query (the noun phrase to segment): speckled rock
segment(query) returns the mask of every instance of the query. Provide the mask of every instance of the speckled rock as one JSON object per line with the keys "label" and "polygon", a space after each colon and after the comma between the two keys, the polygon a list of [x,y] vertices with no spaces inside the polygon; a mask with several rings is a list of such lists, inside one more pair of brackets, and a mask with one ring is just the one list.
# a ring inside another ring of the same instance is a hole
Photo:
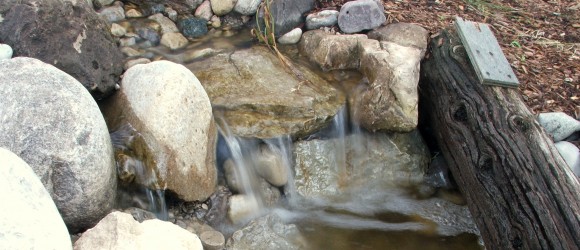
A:
{"label": "speckled rock", "polygon": [[384,14],[384,8],[380,1],[370,0],[358,0],[345,3],[341,8],[338,18],[338,24],[341,30],[346,33],[354,33],[366,30],[370,30],[378,27],[386,21],[386,18]]}
{"label": "speckled rock", "polygon": [[143,144],[138,155],[142,155],[148,173],[155,173],[156,180],[152,183],[142,183],[154,188],[165,188],[172,191],[181,199],[188,201],[205,200],[214,192],[217,184],[217,172],[215,164],[215,145],[217,137],[217,130],[214,123],[210,101],[204,89],[195,76],[191,72],[181,65],[167,61],[157,61],[150,63],[133,66],[125,72],[119,92],[103,107],[109,126],[114,130],[127,123],[140,133],[143,140]]}
{"label": "speckled rock", "polygon": [[[3,198],[2,213],[0,216],[0,226],[2,229],[2,237],[0,244],[0,249],[72,249],[71,242],[68,231],[56,207],[49,194],[37,176],[29,165],[16,155],[8,150],[0,147],[0,183],[0,187],[3,192]],[[2,112],[0,109],[0,117]]]}
{"label": "speckled rock", "polygon": [[548,113],[543,113],[539,114],[537,119],[541,126],[545,128],[546,132],[548,132],[553,138],[555,142],[562,141],[575,132],[580,131],[580,121],[577,120],[562,112],[552,112]]}
{"label": "speckled rock", "polygon": [[107,127],[97,104],[85,88],[75,79],[53,66],[32,58],[19,57],[0,61],[0,141],[0,145],[16,153],[31,166],[51,195],[70,232],[75,233],[94,225],[112,209],[115,199],[117,179],[112,147]]}
{"label": "speckled rock", "polygon": [[183,35],[187,37],[193,38],[197,38],[205,35],[208,31],[207,24],[207,20],[203,19],[193,18],[186,18],[188,19],[183,19],[179,21],[178,22],[178,27]]}

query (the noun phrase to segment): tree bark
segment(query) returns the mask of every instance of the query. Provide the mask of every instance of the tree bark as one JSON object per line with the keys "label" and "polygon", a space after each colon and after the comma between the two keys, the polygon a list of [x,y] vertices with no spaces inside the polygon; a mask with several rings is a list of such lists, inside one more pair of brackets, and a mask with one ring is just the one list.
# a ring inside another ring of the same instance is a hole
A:
{"label": "tree bark", "polygon": [[454,29],[449,28],[442,31],[430,44],[431,53],[423,63],[420,89],[423,107],[438,144],[461,191],[465,195],[469,208],[478,227],[487,249],[580,249],[580,184],[555,148],[551,139],[546,134],[522,100],[518,90],[480,84]]}

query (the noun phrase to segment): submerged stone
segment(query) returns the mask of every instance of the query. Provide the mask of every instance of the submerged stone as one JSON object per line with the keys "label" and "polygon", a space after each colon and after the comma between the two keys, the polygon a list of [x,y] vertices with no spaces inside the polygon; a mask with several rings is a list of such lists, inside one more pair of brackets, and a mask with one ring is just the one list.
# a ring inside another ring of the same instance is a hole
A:
{"label": "submerged stone", "polygon": [[226,53],[222,53],[187,65],[195,74],[202,83],[210,98],[217,117],[222,117],[224,122],[230,127],[233,135],[245,137],[271,138],[286,135],[297,137],[305,136],[325,126],[338,111],[345,101],[344,96],[327,82],[303,66],[295,64],[295,72],[290,72],[271,51],[264,47],[253,47],[253,48]]}
{"label": "submerged stone", "polygon": [[180,20],[178,23],[178,27],[182,34],[187,37],[193,38],[197,38],[205,35],[208,31],[207,24],[207,20],[196,18],[188,18],[186,19]]}
{"label": "submerged stone", "polygon": [[411,133],[397,134],[388,134],[384,133],[370,134],[365,133],[350,135],[342,139],[300,141],[295,144],[294,156],[296,160],[295,169],[296,173],[295,180],[296,189],[299,194],[305,197],[334,196],[342,193],[345,189],[355,187],[370,187],[377,186],[384,187],[417,185],[423,181],[424,170],[429,162],[429,152],[419,133],[415,131]]}

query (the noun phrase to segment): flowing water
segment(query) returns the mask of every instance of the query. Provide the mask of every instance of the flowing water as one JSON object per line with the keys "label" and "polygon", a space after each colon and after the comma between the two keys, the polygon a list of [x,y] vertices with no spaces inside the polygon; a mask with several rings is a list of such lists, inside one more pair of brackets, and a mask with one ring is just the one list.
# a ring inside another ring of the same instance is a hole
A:
{"label": "flowing water", "polygon": [[[456,232],[452,226],[448,228],[439,226],[435,222],[439,217],[429,218],[429,211],[424,211],[427,206],[442,207],[441,203],[435,202],[424,205],[427,201],[417,200],[410,189],[378,187],[374,190],[343,189],[340,197],[331,198],[303,199],[297,193],[294,180],[293,142],[289,136],[264,140],[251,138],[240,138],[233,135],[222,117],[217,111],[214,115],[219,128],[223,145],[218,145],[218,164],[222,165],[228,158],[235,167],[234,176],[239,192],[256,203],[259,209],[253,213],[247,214],[248,219],[268,211],[277,214],[287,222],[296,224],[305,237],[310,249],[482,249],[478,236],[473,233]],[[182,50],[176,51],[169,51],[163,48],[153,48],[148,51],[160,58],[184,64],[194,60],[198,60],[217,51],[228,49],[242,48],[254,45],[249,36],[249,30],[237,31],[238,35],[226,37],[216,35],[199,41]],[[276,155],[280,155],[287,174],[288,182],[282,187],[278,188],[284,201],[281,205],[272,206],[264,195],[259,193],[259,177],[253,167],[259,160],[258,152],[267,149]],[[333,164],[340,176],[339,181],[348,182],[346,143],[365,143],[345,139],[350,135],[364,132],[349,119],[349,107],[344,107],[334,119],[330,127],[305,139],[334,139],[340,142],[334,153]],[[358,73],[332,72],[320,72],[327,79],[334,79],[337,86],[348,92],[355,88],[362,81],[361,77],[349,77]],[[162,190],[145,188],[144,192],[151,210],[155,211],[160,218],[167,218],[167,211]],[[282,49],[287,53],[296,56],[296,48],[291,46]],[[225,153],[220,151],[219,147],[226,147]],[[445,208],[437,210],[440,214]]]}

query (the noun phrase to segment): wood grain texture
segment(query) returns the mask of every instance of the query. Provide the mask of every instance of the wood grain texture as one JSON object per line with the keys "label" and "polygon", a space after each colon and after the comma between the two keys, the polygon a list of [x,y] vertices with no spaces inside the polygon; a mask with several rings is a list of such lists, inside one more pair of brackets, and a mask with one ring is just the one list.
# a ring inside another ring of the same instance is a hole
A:
{"label": "wood grain texture", "polygon": [[422,65],[422,77],[420,85],[422,103],[427,111],[428,120],[452,173],[467,201],[472,215],[480,230],[487,249],[580,249],[580,184],[559,154],[552,142],[523,102],[517,89],[488,86],[480,84],[453,28],[448,28],[432,39],[430,46],[431,53]]}

